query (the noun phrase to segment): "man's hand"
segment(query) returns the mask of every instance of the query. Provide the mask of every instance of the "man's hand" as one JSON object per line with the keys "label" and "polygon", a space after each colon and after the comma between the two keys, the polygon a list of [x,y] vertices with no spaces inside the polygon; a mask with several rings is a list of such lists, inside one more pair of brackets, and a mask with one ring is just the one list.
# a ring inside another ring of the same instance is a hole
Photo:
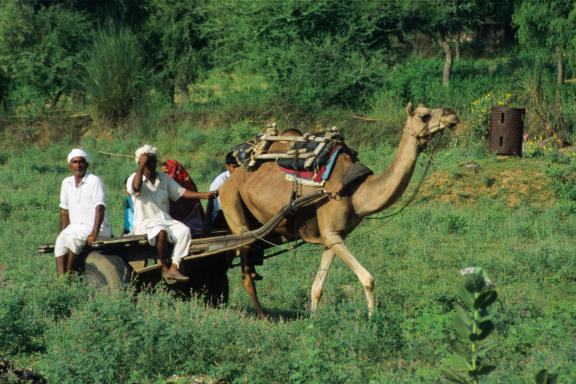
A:
{"label": "man's hand", "polygon": [[91,234],[89,235],[88,235],[86,239],[86,243],[88,246],[92,246],[92,245],[96,240],[97,239],[97,235]]}
{"label": "man's hand", "polygon": [[146,153],[139,155],[138,164],[139,168],[144,168],[148,160],[148,154]]}

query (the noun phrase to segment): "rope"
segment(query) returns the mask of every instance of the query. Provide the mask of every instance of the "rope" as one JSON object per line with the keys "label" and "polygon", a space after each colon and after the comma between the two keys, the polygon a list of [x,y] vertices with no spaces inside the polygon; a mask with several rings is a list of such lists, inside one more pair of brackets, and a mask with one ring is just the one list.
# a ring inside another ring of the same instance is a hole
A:
{"label": "rope", "polygon": [[[317,191],[303,197],[304,198],[313,194],[316,194],[315,198],[310,201],[306,202],[306,206],[314,204],[325,198],[329,196],[328,192],[321,190],[323,191]],[[268,240],[261,236],[256,234],[252,234],[254,238],[259,240],[272,246],[277,247],[284,244],[277,244],[273,242]],[[292,205],[294,201],[291,201],[288,206],[284,208],[284,212],[283,213],[285,218],[290,214],[287,212],[294,213],[294,209]],[[242,227],[246,228],[243,233],[251,231],[244,226],[241,226],[236,222],[233,223],[238,227]]]}
{"label": "rope", "polygon": [[134,158],[134,156],[133,155],[129,155],[117,153],[114,153],[102,151],[98,151],[98,153],[100,153],[111,156],[116,156],[130,158]]}

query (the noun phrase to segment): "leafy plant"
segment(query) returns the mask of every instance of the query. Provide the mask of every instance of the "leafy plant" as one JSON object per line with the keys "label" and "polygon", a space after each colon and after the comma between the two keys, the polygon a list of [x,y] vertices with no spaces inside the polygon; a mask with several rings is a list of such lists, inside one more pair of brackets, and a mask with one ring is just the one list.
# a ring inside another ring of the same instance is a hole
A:
{"label": "leafy plant", "polygon": [[126,119],[134,109],[138,101],[142,99],[147,87],[146,82],[149,74],[144,64],[144,55],[141,47],[135,35],[128,29],[119,29],[111,27],[98,35],[90,53],[84,65],[85,73],[85,89],[87,93],[88,99],[95,117],[103,122],[114,125]]}
{"label": "leafy plant", "polygon": [[0,3],[0,66],[5,74],[6,79],[12,89],[7,100],[11,107],[18,108],[17,113],[28,115],[46,106],[55,107],[64,96],[79,88],[79,60],[84,53],[92,34],[92,24],[85,14],[67,9],[60,5],[36,7],[33,2],[24,2],[17,1]]}
{"label": "leafy plant", "polygon": [[478,383],[481,377],[493,371],[497,367],[484,363],[485,351],[481,350],[480,342],[487,338],[494,329],[494,324],[491,319],[489,308],[497,298],[497,292],[493,289],[493,285],[482,268],[472,267],[461,271],[465,278],[461,291],[461,296],[464,306],[456,304],[456,318],[455,329],[457,337],[452,343],[453,354],[444,361],[449,367],[442,372],[450,382],[465,384],[472,383]]}
{"label": "leafy plant", "polygon": [[490,92],[473,101],[471,108],[470,124],[471,132],[476,138],[487,138],[489,134],[491,112],[493,107],[504,106],[509,106],[513,95],[510,93],[496,93]]}

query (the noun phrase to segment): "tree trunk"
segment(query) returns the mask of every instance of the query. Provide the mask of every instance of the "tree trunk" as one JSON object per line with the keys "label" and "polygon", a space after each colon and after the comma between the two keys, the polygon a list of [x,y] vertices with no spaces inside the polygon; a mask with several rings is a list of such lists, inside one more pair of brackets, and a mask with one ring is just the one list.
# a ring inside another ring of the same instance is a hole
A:
{"label": "tree trunk", "polygon": [[559,85],[563,85],[564,81],[564,73],[563,56],[562,52],[560,48],[556,49],[557,70],[557,84]]}
{"label": "tree trunk", "polygon": [[446,88],[449,84],[451,73],[453,61],[453,57],[450,45],[448,39],[443,37],[439,37],[439,42],[445,54],[445,60],[443,74],[443,79],[442,83]]}
{"label": "tree trunk", "polygon": [[460,33],[455,37],[454,41],[454,45],[455,51],[454,59],[455,61],[459,61],[461,58],[461,48],[460,50],[461,44],[461,35]]}

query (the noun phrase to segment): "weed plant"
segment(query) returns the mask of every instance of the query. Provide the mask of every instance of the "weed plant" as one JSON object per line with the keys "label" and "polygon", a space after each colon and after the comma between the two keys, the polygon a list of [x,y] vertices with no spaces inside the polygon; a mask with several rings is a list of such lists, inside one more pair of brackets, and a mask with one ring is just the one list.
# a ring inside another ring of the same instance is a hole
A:
{"label": "weed plant", "polygon": [[150,74],[147,70],[144,63],[144,55],[136,37],[129,29],[122,29],[114,27],[109,27],[97,36],[90,52],[84,64],[85,75],[84,82],[85,89],[92,112],[100,123],[115,125],[130,116],[147,90],[147,84]]}

